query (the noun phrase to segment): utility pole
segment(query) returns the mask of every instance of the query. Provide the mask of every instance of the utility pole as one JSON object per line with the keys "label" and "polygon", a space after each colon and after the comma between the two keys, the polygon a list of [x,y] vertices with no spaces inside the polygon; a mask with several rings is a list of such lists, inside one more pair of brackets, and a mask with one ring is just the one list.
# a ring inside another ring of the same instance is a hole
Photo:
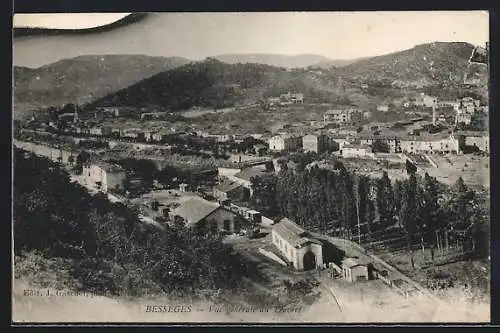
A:
{"label": "utility pole", "polygon": [[436,100],[434,100],[432,107],[433,112],[432,116],[432,120],[433,126],[436,126]]}

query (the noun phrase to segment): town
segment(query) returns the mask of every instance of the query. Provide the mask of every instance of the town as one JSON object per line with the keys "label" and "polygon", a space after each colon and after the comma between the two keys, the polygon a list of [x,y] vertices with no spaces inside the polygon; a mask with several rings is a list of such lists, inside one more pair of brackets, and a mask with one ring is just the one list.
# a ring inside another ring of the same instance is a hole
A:
{"label": "town", "polygon": [[[318,168],[335,171],[336,161],[340,161],[357,173],[375,179],[386,173],[393,179],[405,179],[408,162],[415,166],[419,175],[429,174],[444,183],[453,184],[462,176],[472,188],[488,187],[488,182],[475,177],[488,173],[489,137],[488,132],[469,129],[471,122],[484,118],[488,108],[469,96],[456,101],[441,101],[422,94],[411,102],[402,102],[396,111],[390,111],[383,105],[372,111],[348,108],[325,109],[316,120],[284,125],[278,130],[253,131],[226,123],[226,128],[205,128],[194,118],[186,118],[166,112],[143,112],[135,119],[119,107],[108,107],[90,112],[79,112],[77,105],[72,112],[52,113],[31,119],[16,128],[15,146],[66,166],[74,174],[73,179],[95,192],[107,193],[111,201],[122,201],[139,208],[142,220],[160,228],[179,220],[190,226],[199,226],[210,223],[212,228],[228,235],[227,242],[244,248],[279,264],[300,271],[315,269],[326,270],[331,277],[339,276],[349,282],[379,279],[405,296],[424,289],[380,260],[376,261],[359,245],[368,246],[367,221],[362,221],[347,236],[334,227],[324,236],[324,230],[307,231],[291,219],[270,217],[252,207],[256,180],[287,170]],[[338,238],[327,239],[331,236],[348,237],[350,246],[340,245],[341,250],[352,255],[335,262],[335,254],[325,254],[325,242],[335,247]],[[281,112],[290,112],[297,104],[304,105],[308,100],[301,95],[289,102],[286,98],[292,94],[285,94],[278,98],[269,98],[266,105],[274,105],[285,99],[285,104],[278,104]],[[391,122],[370,122],[371,113],[401,112],[410,120]],[[446,247],[442,257],[463,255],[465,245],[457,243],[457,247]],[[369,242],[384,250],[384,242],[394,240],[381,238]],[[150,161],[151,168],[143,169],[138,161]],[[177,171],[161,173],[169,165],[175,166]],[[446,243],[455,237],[446,231]],[[392,234],[403,238],[397,227]],[[122,122],[131,123],[131,127],[118,126]]]}
{"label": "town", "polygon": [[312,322],[316,315],[327,322],[432,321],[460,321],[461,312],[482,315],[489,298],[490,234],[490,107],[484,81],[488,61],[485,48],[463,42],[434,42],[384,55],[357,59],[351,63],[311,61],[305,65],[279,65],[288,57],[250,56],[223,55],[192,62],[188,59],[126,55],[76,57],[47,65],[57,69],[18,67],[14,97],[13,144],[14,173],[13,198],[15,280],[29,296],[86,293],[143,308],[149,316],[169,314],[200,316],[210,314],[214,319],[244,321],[261,314],[266,320]]}

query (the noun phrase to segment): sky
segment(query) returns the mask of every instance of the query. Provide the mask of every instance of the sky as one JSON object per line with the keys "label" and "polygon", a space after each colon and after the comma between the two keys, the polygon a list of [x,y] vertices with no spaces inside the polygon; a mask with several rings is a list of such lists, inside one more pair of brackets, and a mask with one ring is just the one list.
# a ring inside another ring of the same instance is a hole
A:
{"label": "sky", "polygon": [[[484,11],[422,11],[418,12],[296,12],[240,13],[152,13],[141,22],[98,34],[24,37],[15,38],[13,43],[14,65],[36,67],[63,59],[88,54],[143,54],[155,56],[177,56],[198,60],[215,55],[231,53],[316,54],[333,59],[352,59],[380,55],[411,48],[419,44],[441,41],[460,41],[483,46],[489,39],[489,22],[488,13]],[[128,13],[116,14],[15,14],[14,27],[27,27],[32,26],[64,29],[87,28],[113,22],[123,17]]]}

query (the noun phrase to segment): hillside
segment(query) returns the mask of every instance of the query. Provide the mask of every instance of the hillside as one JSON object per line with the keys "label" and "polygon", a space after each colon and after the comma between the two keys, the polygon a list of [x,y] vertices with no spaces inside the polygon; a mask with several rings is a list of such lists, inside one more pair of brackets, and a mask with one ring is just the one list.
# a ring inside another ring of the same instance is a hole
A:
{"label": "hillside", "polygon": [[[433,43],[417,46],[411,49],[386,55],[361,60],[343,67],[326,69],[287,69],[268,65],[248,63],[230,64],[211,58],[199,63],[194,63],[169,71],[161,73],[99,100],[95,105],[117,104],[139,106],[152,104],[175,110],[187,109],[194,106],[207,107],[225,107],[250,102],[255,102],[262,98],[274,96],[287,91],[300,91],[310,100],[351,104],[363,107],[372,107],[386,98],[396,98],[419,92],[425,92],[443,99],[453,99],[465,94],[473,93],[485,97],[487,93],[487,76],[483,76],[480,87],[467,88],[463,83],[464,74],[472,69],[466,65],[474,46],[466,43]],[[364,83],[368,83],[369,89],[361,89]]]}
{"label": "hillside", "polygon": [[367,58],[358,58],[356,59],[343,59],[333,60],[321,61],[313,64],[308,67],[330,69],[333,67],[342,67],[350,65]]}
{"label": "hillside", "polygon": [[16,116],[20,115],[34,107],[37,108],[51,106],[57,106],[72,102],[88,102],[115,92],[139,81],[164,71],[189,63],[188,59],[173,57],[169,58],[161,57],[152,57],[141,55],[87,55],[63,60],[34,69],[23,67],[14,67],[14,112]]}
{"label": "hillside", "polygon": [[365,59],[338,69],[337,73],[346,78],[351,78],[355,80],[368,82],[373,81],[386,82],[401,87],[418,87],[439,84],[457,85],[463,80],[463,75],[467,68],[467,62],[471,54],[474,47],[470,44],[466,43],[451,43],[437,42],[435,43],[419,45],[411,49],[380,56]]}
{"label": "hillside", "polygon": [[[195,106],[216,108],[256,102],[260,99],[289,91],[302,92],[309,101],[337,102],[370,108],[387,98],[396,98],[419,92],[425,92],[443,99],[452,99],[469,94],[474,94],[488,100],[488,70],[483,66],[468,66],[467,62],[474,46],[466,43],[451,43],[437,42],[417,46],[411,49],[357,61],[341,67],[322,68],[318,66],[291,69],[267,64],[241,63],[232,64],[221,61],[213,58],[191,63],[187,59],[121,55],[105,56],[84,56],[61,61],[36,69],[14,67],[15,89],[14,93],[15,115],[31,108],[62,105],[69,102],[90,103],[90,107],[101,105],[120,105],[139,106],[154,105],[173,110],[188,109]],[[471,88],[463,85],[464,73],[481,80],[479,86]],[[363,84],[368,84],[368,88],[361,89]],[[236,61],[234,57],[225,61]]]}
{"label": "hillside", "polygon": [[275,96],[288,91],[301,91],[310,98],[321,98],[331,96],[332,81],[322,74],[317,74],[304,70],[289,71],[282,68],[259,64],[228,64],[212,58],[209,58],[201,62],[189,64],[172,70],[161,73],[99,100],[90,106],[114,104],[134,106],[159,105],[167,109],[176,110],[188,109],[195,106],[219,108],[248,103],[256,103],[259,99],[271,96]]}
{"label": "hillside", "polygon": [[287,68],[302,68],[321,63],[332,62],[332,60],[320,55],[310,54],[291,55],[271,54],[225,54],[214,56],[213,58],[223,62],[231,64],[244,63],[255,63]]}

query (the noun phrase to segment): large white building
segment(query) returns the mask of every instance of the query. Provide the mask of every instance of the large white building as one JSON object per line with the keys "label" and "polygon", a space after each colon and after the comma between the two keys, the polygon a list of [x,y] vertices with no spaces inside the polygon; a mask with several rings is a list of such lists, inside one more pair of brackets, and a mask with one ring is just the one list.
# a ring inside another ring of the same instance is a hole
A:
{"label": "large white building", "polygon": [[311,238],[309,234],[302,228],[292,221],[287,218],[285,218],[273,225],[271,234],[272,242],[277,248],[282,256],[297,270],[308,270],[323,267],[323,261],[322,244],[319,240]]}
{"label": "large white building", "polygon": [[270,138],[268,142],[269,146],[269,150],[274,151],[290,151],[297,150],[302,148],[302,137],[297,135],[287,134],[281,135],[276,135]]}
{"label": "large white building", "polygon": [[421,106],[429,108],[437,105],[438,101],[439,100],[435,97],[426,95],[427,94],[422,93],[422,94],[416,97],[414,104],[418,106]]}
{"label": "large white building", "polygon": [[401,151],[405,153],[459,153],[461,147],[459,138],[452,134],[447,137],[434,137],[418,136],[403,138],[400,141]]}
{"label": "large white building", "polygon": [[341,109],[337,110],[329,110],[324,113],[323,118],[325,124],[332,122],[338,124],[346,124],[353,123],[357,118],[361,118],[363,116],[363,112],[358,109]]}
{"label": "large white building", "polygon": [[88,164],[83,166],[83,172],[84,180],[86,184],[93,184],[97,186],[102,192],[106,193],[110,189],[115,189],[120,190],[124,188],[124,182],[126,175],[124,169],[117,165],[107,163],[103,162],[96,162]]}
{"label": "large white building", "polygon": [[320,154],[328,150],[328,137],[324,134],[308,134],[310,135],[305,135],[302,139],[302,145],[304,152],[314,152]]}
{"label": "large white building", "polygon": [[358,144],[345,144],[340,147],[341,156],[345,158],[370,158],[374,156],[372,152],[372,150],[369,146]]}

